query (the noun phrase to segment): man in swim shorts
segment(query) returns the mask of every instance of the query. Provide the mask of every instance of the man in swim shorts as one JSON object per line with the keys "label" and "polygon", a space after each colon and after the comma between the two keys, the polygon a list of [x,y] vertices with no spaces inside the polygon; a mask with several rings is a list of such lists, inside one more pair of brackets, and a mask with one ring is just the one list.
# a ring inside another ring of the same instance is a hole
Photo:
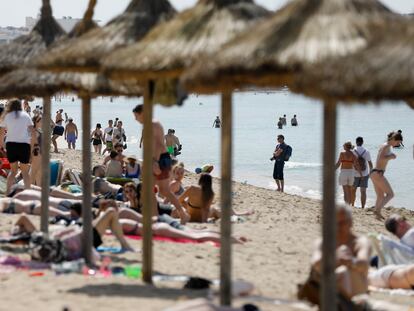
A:
{"label": "man in swim shorts", "polygon": [[102,154],[104,154],[108,151],[109,152],[111,152],[113,148],[112,136],[113,132],[113,120],[109,120],[108,122],[108,126],[104,131],[104,136],[103,138],[105,142],[106,147],[103,151]]}
{"label": "man in swim shorts", "polygon": [[[189,220],[189,216],[185,209],[182,207],[177,198],[171,191],[169,185],[170,180],[169,179],[172,166],[172,160],[170,155],[167,151],[167,148],[165,142],[163,127],[159,121],[154,120],[152,121],[153,131],[153,173],[155,177],[155,182],[159,189],[159,193],[175,206],[183,224]],[[144,124],[143,105],[139,104],[132,110],[136,120],[141,124]],[[157,209],[154,203],[154,214],[157,215]]]}
{"label": "man in swim shorts", "polygon": [[399,238],[401,243],[414,249],[414,229],[408,222],[405,217],[401,216],[397,214],[393,214],[387,218],[385,222],[385,226],[388,231],[393,234]]}
{"label": "man in swim shorts", "polygon": [[171,156],[175,156],[176,154],[176,150],[178,153],[181,149],[181,145],[179,140],[177,136],[175,136],[175,131],[172,129],[168,129],[168,131],[167,135],[164,136],[166,145],[167,147],[167,151]]}
{"label": "man in swim shorts", "polygon": [[72,118],[70,118],[69,117],[68,122],[65,127],[64,136],[68,144],[68,149],[75,149],[76,145],[76,141],[78,136],[78,132],[77,125],[74,123]]}

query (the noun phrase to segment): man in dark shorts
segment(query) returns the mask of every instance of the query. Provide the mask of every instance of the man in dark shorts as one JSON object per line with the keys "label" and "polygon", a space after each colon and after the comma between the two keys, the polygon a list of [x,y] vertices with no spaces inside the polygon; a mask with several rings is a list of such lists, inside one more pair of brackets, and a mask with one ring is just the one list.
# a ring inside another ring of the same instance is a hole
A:
{"label": "man in dark shorts", "polygon": [[284,192],[284,175],[283,170],[284,172],[285,156],[285,151],[287,147],[287,146],[284,142],[284,136],[282,135],[278,135],[277,137],[277,141],[278,143],[273,154],[273,158],[270,160],[275,160],[274,168],[273,173],[273,177],[276,183],[277,187],[277,191]]}
{"label": "man in dark shorts", "polygon": [[[170,155],[167,151],[164,136],[164,131],[160,122],[153,120],[152,124],[153,126],[153,173],[155,177],[155,182],[159,189],[159,193],[175,206],[176,211],[180,217],[183,224],[189,220],[189,215],[185,209],[180,204],[176,196],[171,191],[169,186],[170,180],[170,173],[172,166],[172,160]],[[136,120],[142,125],[144,121],[143,110],[143,104],[136,106],[133,110],[134,115]],[[154,214],[157,214],[156,206],[154,206]]]}

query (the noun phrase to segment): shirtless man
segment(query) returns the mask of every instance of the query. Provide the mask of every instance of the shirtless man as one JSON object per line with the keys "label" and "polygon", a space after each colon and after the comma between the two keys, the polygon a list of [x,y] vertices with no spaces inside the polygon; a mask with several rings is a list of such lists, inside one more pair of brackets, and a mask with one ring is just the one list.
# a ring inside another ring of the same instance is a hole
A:
{"label": "shirtless man", "polygon": [[389,160],[396,159],[396,155],[391,151],[391,147],[396,147],[401,145],[403,138],[401,134],[397,132],[390,132],[388,136],[387,142],[382,145],[379,150],[377,156],[375,168],[371,171],[370,176],[374,186],[377,197],[375,206],[375,210],[374,214],[378,220],[385,220],[381,213],[382,208],[394,197],[394,193],[388,181],[384,175],[387,164]]}
{"label": "shirtless man", "polygon": [[[371,251],[371,247],[368,239],[363,236],[357,237],[352,231],[352,212],[348,206],[340,205],[336,209],[337,234],[336,243],[337,247],[336,254],[336,268],[335,273],[337,280],[337,287],[339,292],[347,298],[351,298],[356,295],[367,292],[368,286],[368,282],[367,278]],[[314,253],[312,259],[312,277],[316,282],[320,282],[321,271],[322,253],[321,248],[323,243],[319,240],[317,248]]]}
{"label": "shirtless man", "polygon": [[[185,209],[180,204],[176,196],[171,191],[169,186],[170,178],[170,173],[172,166],[172,162],[170,154],[167,152],[167,148],[165,144],[164,131],[160,122],[154,120],[152,121],[153,131],[153,173],[155,177],[155,183],[158,185],[159,193],[175,206],[176,210],[180,217],[183,224],[189,220],[189,216]],[[136,106],[133,110],[135,118],[140,124],[144,124],[143,104]]]}
{"label": "shirtless man", "polygon": [[104,179],[106,171],[105,170],[105,166],[101,165],[98,165],[93,168],[93,176],[95,176],[95,178],[93,184],[93,190],[94,194],[100,194],[104,195],[111,194],[114,198],[118,193],[122,193],[123,188],[122,187],[122,186],[117,184],[113,184]]}
{"label": "shirtless man", "polygon": [[76,145],[76,141],[78,136],[78,132],[77,125],[74,123],[72,118],[70,118],[69,117],[68,122],[65,127],[64,136],[68,144],[68,149],[75,149]]}
{"label": "shirtless man", "polygon": [[181,149],[181,145],[179,140],[177,136],[175,136],[175,132],[173,129],[169,129],[167,135],[164,136],[166,145],[167,146],[167,150],[170,155],[175,156]]}

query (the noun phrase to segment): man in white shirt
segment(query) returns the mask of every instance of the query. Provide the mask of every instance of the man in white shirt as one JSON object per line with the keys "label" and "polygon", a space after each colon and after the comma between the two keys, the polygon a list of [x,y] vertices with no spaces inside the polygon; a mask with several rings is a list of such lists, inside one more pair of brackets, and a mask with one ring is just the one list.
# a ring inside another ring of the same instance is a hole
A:
{"label": "man in white shirt", "polygon": [[360,188],[361,196],[361,207],[364,208],[366,203],[366,190],[368,186],[369,174],[373,167],[371,157],[369,151],[362,146],[364,142],[362,137],[356,137],[356,147],[353,151],[357,158],[355,166],[356,171],[354,180],[352,200],[352,206],[354,206],[356,198],[356,192],[358,187]]}
{"label": "man in white shirt", "polygon": [[393,214],[387,218],[385,222],[385,226],[388,231],[393,234],[399,238],[401,243],[414,249],[414,228],[407,222],[406,218],[397,214]]}

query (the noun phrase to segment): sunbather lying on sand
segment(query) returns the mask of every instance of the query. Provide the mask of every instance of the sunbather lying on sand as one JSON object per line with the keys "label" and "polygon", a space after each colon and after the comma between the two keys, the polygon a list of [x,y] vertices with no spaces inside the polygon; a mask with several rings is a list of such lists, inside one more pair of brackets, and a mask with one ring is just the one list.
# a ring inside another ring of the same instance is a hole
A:
{"label": "sunbather lying on sand", "polygon": [[[128,250],[133,250],[133,249],[126,240],[123,233],[122,227],[118,219],[118,215],[116,209],[103,205],[101,207],[99,216],[93,221],[93,245],[95,248],[102,244],[102,238],[108,228],[109,228],[121,245],[122,248]],[[82,230],[80,226],[76,225],[71,225],[67,227],[61,227],[52,233],[51,236],[55,239],[61,240],[68,253],[68,260],[72,260],[81,258],[82,252]],[[12,230],[12,234],[31,233],[38,230],[32,222],[26,215],[22,215],[15,224]]]}
{"label": "sunbather lying on sand", "polygon": [[[79,194],[75,194],[56,188],[51,188],[50,192],[49,193],[50,197],[72,200],[82,200],[83,195]],[[8,196],[11,197],[16,197],[17,194],[26,191],[28,191],[24,193],[32,193],[37,192],[36,196],[39,196],[41,192],[41,188],[37,186],[33,185],[32,184],[30,189],[24,189],[23,185],[15,184],[17,185],[12,186],[11,192],[10,192]]]}
{"label": "sunbather lying on sand", "polygon": [[370,270],[368,275],[368,279],[369,285],[380,288],[399,289],[410,289],[414,290],[414,264],[409,265],[391,265],[385,266],[377,270]]}
{"label": "sunbather lying on sand", "polygon": [[[0,198],[0,212],[10,214],[18,214],[25,213],[35,215],[41,215],[41,202],[38,200],[33,200],[25,201],[13,198]],[[49,216],[61,216],[65,217],[70,215],[70,211],[62,211],[58,209],[53,206],[49,206]]]}

